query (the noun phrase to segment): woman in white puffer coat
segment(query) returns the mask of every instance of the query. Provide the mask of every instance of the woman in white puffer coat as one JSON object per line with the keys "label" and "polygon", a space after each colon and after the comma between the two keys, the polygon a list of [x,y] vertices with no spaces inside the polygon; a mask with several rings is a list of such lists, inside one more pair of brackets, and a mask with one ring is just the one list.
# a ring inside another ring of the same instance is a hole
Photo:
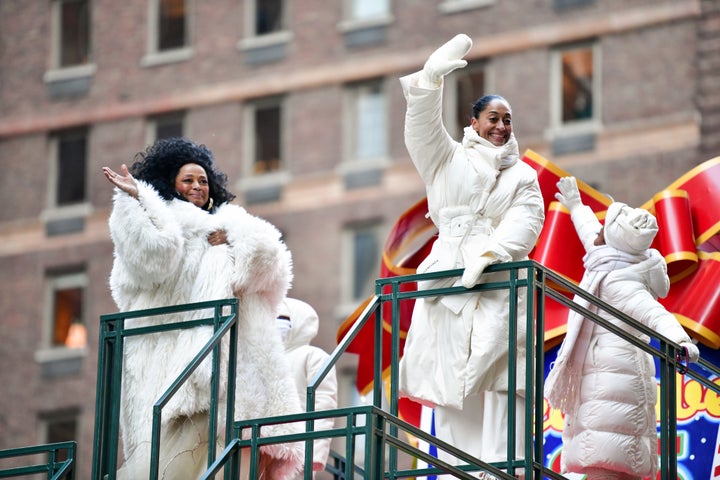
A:
{"label": "woman in white puffer coat", "polygon": [[[103,173],[116,188],[109,224],[115,251],[109,287],[120,311],[129,311],[238,297],[238,350],[235,411],[236,420],[300,413],[300,408],[275,323],[276,309],[289,288],[292,277],[291,257],[275,226],[229,203],[235,196],[226,190],[226,175],[215,170],[212,154],[205,146],[178,138],[158,141],[138,157],[129,170],[124,164],[119,174],[104,166]],[[212,327],[200,327],[125,338],[120,419],[125,462],[117,474],[120,479],[148,478],[153,405],[213,334]],[[160,478],[197,478],[207,469],[208,419],[212,365],[207,358],[162,411],[160,458]],[[262,462],[271,478],[290,479],[302,464],[302,444],[263,446],[261,450]],[[127,320],[126,327],[171,323],[208,315],[208,311]],[[287,424],[265,427],[264,436],[302,432],[302,425]],[[227,378],[221,372],[221,395],[224,399]],[[221,350],[227,363],[227,346]]]}
{"label": "woman in white puffer coat", "polygon": [[[407,104],[405,123],[405,143],[412,160],[426,186],[429,214],[439,233],[430,253],[417,268],[418,273],[464,268],[463,278],[456,284],[470,288],[477,284],[485,268],[490,264],[527,259],[540,233],[544,219],[544,206],[535,171],[519,159],[518,145],[512,132],[512,113],[508,101],[497,95],[482,96],[474,105],[470,125],[465,128],[462,142],[454,141],[442,124],[442,85],[444,76],[467,63],[463,58],[473,44],[467,35],[460,34],[435,51],[425,63],[423,70],[400,79]],[[435,298],[421,298],[416,300],[400,366],[400,394],[435,407],[436,433],[437,437],[487,462],[507,461],[507,447],[509,332],[509,290],[503,289]],[[525,306],[525,292],[521,291],[518,306],[516,423],[516,452],[520,457],[524,451]],[[509,272],[485,274],[485,281],[508,281]],[[461,463],[455,457],[439,449],[439,457],[453,466]],[[436,282],[418,285],[419,290],[440,286]]]}
{"label": "woman in white puffer coat", "polygon": [[[568,322],[567,333],[545,385],[545,395],[551,406],[561,409],[565,415],[561,461],[562,471],[587,474],[588,480],[631,480],[655,477],[657,469],[656,387],[654,362],[651,355],[577,313],[571,312]],[[686,349],[689,361],[698,361],[698,350],[677,320],[656,299],[667,294],[670,285],[664,260],[658,251],[649,248],[657,232],[657,222],[647,210],[631,208],[619,202],[610,204],[603,227],[591,209],[581,203],[579,191],[574,177],[563,177],[558,183],[557,199],[568,209],[577,232],[587,252],[584,258],[585,272],[580,287]],[[648,343],[650,339],[610,314],[590,305],[577,296],[574,300],[622,329]]]}

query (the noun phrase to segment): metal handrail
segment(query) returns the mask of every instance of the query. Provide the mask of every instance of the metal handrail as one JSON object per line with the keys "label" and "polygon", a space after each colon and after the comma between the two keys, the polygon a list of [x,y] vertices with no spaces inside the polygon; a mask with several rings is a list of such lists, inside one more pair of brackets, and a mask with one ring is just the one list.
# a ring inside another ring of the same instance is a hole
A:
{"label": "metal handrail", "polygon": [[[39,463],[18,467],[0,469],[0,478],[5,478],[18,477],[32,474],[47,473],[47,480],[74,480],[76,472],[75,465],[77,442],[73,441],[59,442],[41,445],[0,450],[0,459],[5,459],[21,457],[40,454],[47,454],[47,461],[43,464]],[[65,460],[58,460],[62,452],[64,452]]]}
{"label": "metal handrail", "polygon": [[[227,336],[229,341],[228,379],[235,379],[237,347],[237,299],[228,299],[109,314],[101,316],[95,420],[95,446],[93,454],[93,479],[115,479],[117,467],[123,348],[125,338],[135,336],[212,325],[214,333],[186,367],[153,405],[150,478],[156,480],[159,474],[159,450],[162,409],[208,355],[212,354],[212,372],[210,406],[209,438],[214,438],[217,431],[217,416],[219,401],[220,342]],[[150,317],[175,313],[201,312],[209,309],[213,310],[213,317],[129,328],[125,326],[125,320]],[[229,444],[234,413],[235,381],[227,381],[225,424],[226,442]],[[215,442],[209,441],[208,464],[215,458]]]}
{"label": "metal handrail", "polygon": [[[377,279],[376,293],[307,387],[307,411],[299,414],[234,422],[234,401],[227,400],[224,450],[214,453],[215,442],[209,442],[209,469],[203,478],[211,478],[223,468],[229,478],[240,469],[240,449],[250,448],[250,475],[257,474],[260,447],[275,443],[306,442],[305,462],[312,462],[312,440],[323,438],[344,438],[346,442],[344,457],[336,452],[331,453],[336,465],[327,468],[337,478],[403,478],[449,472],[460,478],[472,478],[468,472],[487,471],[499,478],[510,479],[516,469],[524,469],[527,478],[550,478],[558,480],[566,478],[543,465],[543,441],[534,437],[543,433],[544,302],[551,299],[584,316],[658,359],[660,364],[661,478],[674,478],[678,472],[673,441],[676,434],[676,373],[686,374],[720,396],[720,387],[703,372],[720,379],[720,368],[701,359],[695,367],[686,369],[677,358],[680,346],[584,291],[570,281],[532,260],[489,266],[486,273],[508,272],[503,280],[480,284],[469,290],[473,292],[501,289],[510,290],[509,388],[516,389],[516,330],[523,319],[526,323],[526,375],[524,387],[534,400],[525,403],[525,450],[521,460],[486,463],[401,420],[398,416],[398,368],[400,353],[400,304],[404,301],[431,296],[464,294],[470,291],[460,286],[418,291],[403,291],[402,284],[421,280],[460,277],[462,269]],[[159,455],[159,426],[163,407],[187,378],[208,355],[213,355],[210,438],[217,434],[218,393],[220,362],[219,349],[224,337],[230,338],[230,360],[228,364],[228,399],[234,399],[234,373],[237,333],[237,299],[230,299],[105,315],[101,316],[93,463],[93,479],[114,478],[117,466],[123,345],[126,337],[212,325],[215,333],[153,407],[153,434],[151,452],[151,478],[157,478],[157,462]],[[371,406],[315,411],[315,391],[370,320],[374,322],[374,381]],[[213,317],[128,329],[124,322],[129,319],[214,308]],[[0,470],[0,478],[30,473],[29,468],[40,468],[43,473],[52,467],[59,467],[52,478],[74,478],[75,442],[58,443],[68,448],[68,458],[64,463],[49,461],[48,466],[34,466]],[[390,332],[389,403],[384,408],[383,353],[383,330],[387,324],[383,307],[388,301],[391,305]],[[275,437],[260,437],[260,430],[265,424],[304,422],[305,432]],[[419,449],[407,439],[408,434],[454,456],[464,464],[451,466]],[[584,299],[600,312],[616,318],[652,340],[647,343],[572,300],[569,295]],[[515,396],[509,394],[508,459],[515,459]],[[405,470],[397,468],[399,452],[434,465],[430,468]],[[314,431],[315,420],[332,417],[345,420],[347,427]],[[48,451],[48,445],[1,451],[0,458]],[[355,446],[363,440],[366,456],[361,466],[355,463]],[[518,312],[518,297],[527,293],[527,312]],[[312,472],[307,468],[304,479],[312,479]]]}

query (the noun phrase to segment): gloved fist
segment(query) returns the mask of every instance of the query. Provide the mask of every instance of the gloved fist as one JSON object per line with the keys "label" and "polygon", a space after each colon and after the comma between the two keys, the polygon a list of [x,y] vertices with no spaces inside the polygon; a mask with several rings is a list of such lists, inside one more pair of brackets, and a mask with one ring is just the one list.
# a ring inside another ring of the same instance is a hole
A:
{"label": "gloved fist", "polygon": [[436,88],[440,85],[442,78],[456,69],[465,67],[468,63],[463,58],[467,53],[472,45],[472,41],[469,36],[462,34],[458,34],[431,54],[425,64],[422,72],[420,86],[426,88]]}
{"label": "gloved fist", "polygon": [[685,349],[687,353],[687,358],[690,363],[696,363],[699,359],[699,350],[697,346],[691,342],[683,342],[678,344]]}
{"label": "gloved fist", "polygon": [[577,207],[582,206],[582,204],[579,191],[575,177],[570,176],[561,178],[556,184],[559,192],[555,194],[555,198],[566,208],[571,212]]}
{"label": "gloved fist", "polygon": [[487,255],[483,255],[472,260],[466,265],[461,280],[463,286],[468,289],[473,287],[479,283],[480,276],[483,272],[492,262],[493,258]]}

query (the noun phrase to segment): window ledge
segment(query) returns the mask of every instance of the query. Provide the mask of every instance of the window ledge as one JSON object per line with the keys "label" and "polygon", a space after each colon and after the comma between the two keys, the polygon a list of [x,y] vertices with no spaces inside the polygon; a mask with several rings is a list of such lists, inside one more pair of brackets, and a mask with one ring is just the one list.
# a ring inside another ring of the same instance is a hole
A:
{"label": "window ledge", "polygon": [[338,165],[336,170],[340,175],[373,170],[384,169],[391,164],[390,159],[386,157],[379,157],[379,158],[351,160],[345,161]]}
{"label": "window ledge", "polygon": [[87,347],[71,348],[61,346],[59,347],[49,347],[35,351],[34,358],[37,363],[49,363],[86,357],[88,353]]}
{"label": "window ledge", "polygon": [[388,14],[388,15],[379,16],[366,19],[355,19],[345,20],[339,23],[338,24],[338,29],[342,32],[350,32],[358,30],[387,26],[394,22],[395,20],[394,16]]}
{"label": "window ledge", "polygon": [[497,0],[446,0],[438,5],[438,9],[441,13],[449,14],[480,8],[487,7],[497,4]]}
{"label": "window ledge", "polygon": [[76,66],[53,69],[45,72],[43,79],[45,83],[49,83],[80,79],[90,77],[94,75],[97,70],[97,66],[94,64],[85,64]]}
{"label": "window ledge", "polygon": [[602,130],[602,126],[600,120],[596,120],[585,120],[572,122],[556,125],[546,131],[546,138],[552,140],[558,137],[563,137],[575,135],[580,135],[598,133]]}
{"label": "window ledge", "polygon": [[56,206],[48,208],[41,212],[40,217],[41,221],[46,222],[56,220],[61,220],[82,217],[87,217],[93,213],[93,206],[89,203],[80,203],[66,206]]}
{"label": "window ledge", "polygon": [[182,62],[192,58],[194,51],[192,47],[187,47],[160,52],[154,52],[146,54],[141,60],[140,65],[143,67],[151,67],[174,63]]}
{"label": "window ledge", "polygon": [[243,177],[238,184],[240,190],[244,191],[262,188],[285,185],[290,181],[291,177],[290,173],[284,170],[265,174],[259,174]]}
{"label": "window ledge", "polygon": [[289,43],[293,38],[292,32],[288,31],[280,31],[268,34],[249,37],[240,40],[237,44],[237,48],[242,51],[279,45]]}

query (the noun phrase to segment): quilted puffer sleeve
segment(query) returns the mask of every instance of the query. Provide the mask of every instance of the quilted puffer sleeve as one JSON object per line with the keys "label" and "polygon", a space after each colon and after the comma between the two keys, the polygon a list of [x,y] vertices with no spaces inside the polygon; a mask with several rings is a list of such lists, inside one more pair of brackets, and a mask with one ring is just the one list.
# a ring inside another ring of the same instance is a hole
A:
{"label": "quilted puffer sleeve", "polygon": [[406,147],[415,166],[424,182],[428,184],[432,183],[439,168],[451,159],[455,150],[460,145],[453,140],[446,130],[442,121],[442,87],[435,89],[428,89],[417,86],[420,72],[400,78],[400,80],[407,103],[404,134]]}

